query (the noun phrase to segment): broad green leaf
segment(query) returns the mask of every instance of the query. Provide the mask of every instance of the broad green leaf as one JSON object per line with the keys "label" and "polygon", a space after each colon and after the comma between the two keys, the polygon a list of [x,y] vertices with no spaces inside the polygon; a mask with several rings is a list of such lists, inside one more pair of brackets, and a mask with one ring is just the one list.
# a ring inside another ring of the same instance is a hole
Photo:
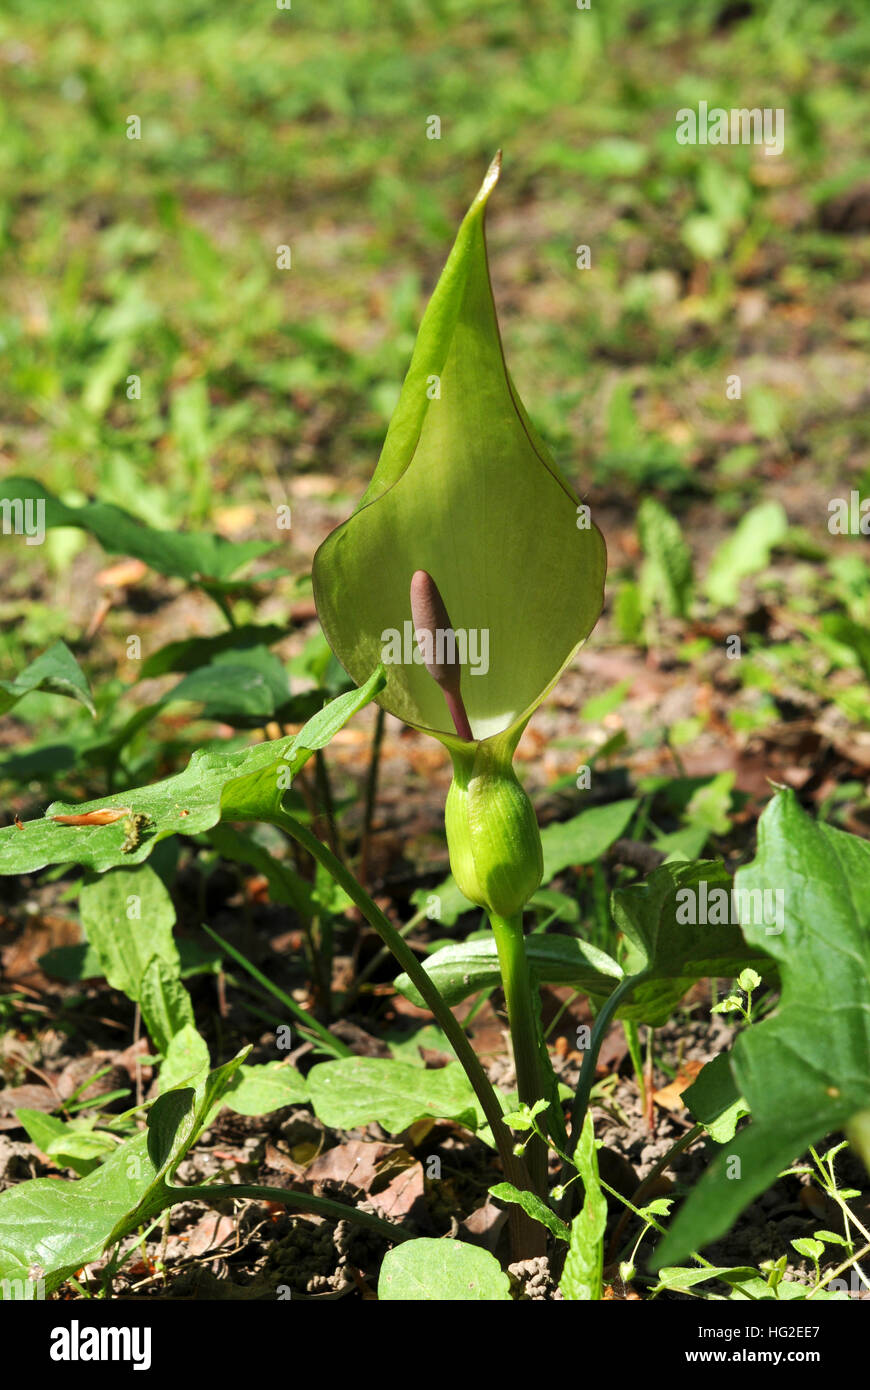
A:
{"label": "broad green leaf", "polygon": [[734,1137],[738,1121],[750,1112],[737,1088],[728,1054],[721,1054],[705,1065],[691,1086],[683,1092],[682,1099],[695,1120],[703,1125],[715,1142],[721,1144],[729,1142]]}
{"label": "broad green leaf", "polygon": [[[181,1011],[188,996],[179,992],[183,989],[176,980],[177,994],[176,1016],[164,1024],[164,1036],[169,1038],[165,1046],[158,1079],[161,1094],[183,1085],[195,1085],[200,1083],[210,1067],[210,1057],[208,1047],[192,1019],[192,1009],[190,1018],[185,1019]],[[157,1025],[152,1015],[152,1026],[148,1030],[153,1039]]]}
{"label": "broad green leaf", "polygon": [[788,520],[782,504],[777,501],[765,501],[750,510],[741,520],[733,533],[714,553],[704,584],[706,593],[711,602],[723,607],[733,605],[738,598],[741,579],[762,570],[768,565],[772,548],[783,542],[788,530]]}
{"label": "broad green leaf", "polygon": [[139,679],[149,679],[171,672],[190,672],[211,664],[218,655],[228,652],[239,653],[254,647],[267,648],[285,636],[285,629],[277,624],[260,625],[246,624],[209,637],[196,637],[170,643],[153,652],[143,661]]}
{"label": "broad green leaf", "polygon": [[569,1228],[543,1200],[528,1190],[521,1190],[506,1181],[489,1188],[490,1195],[502,1201],[518,1205],[533,1219],[544,1225],[556,1238],[568,1242],[570,1233]]}
{"label": "broad green leaf", "polygon": [[[656,1025],[664,1022],[693,983],[700,978],[738,973],[748,960],[766,961],[760,950],[746,943],[736,920],[731,878],[721,864],[713,862],[662,865],[642,884],[614,892],[613,898],[614,918],[624,937],[624,958],[621,966],[600,950],[577,938],[533,934],[526,937],[526,954],[540,982],[572,985],[602,1001],[626,974],[642,976],[629,997],[620,1006],[616,1016]],[[494,939],[486,938],[447,945],[422,963],[452,1005],[473,993],[499,984],[501,978]],[[405,975],[398,976],[395,987],[420,1007],[423,1002]],[[731,921],[718,922],[721,912],[727,912]]]}
{"label": "broad green leaf", "polygon": [[152,713],[179,702],[188,701],[202,705],[199,717],[231,723],[235,727],[255,727],[271,718],[284,722],[302,722],[317,713],[323,696],[314,689],[295,696],[291,692],[287,669],[279,657],[262,646],[252,646],[240,651],[233,650],[217,654],[211,662],[192,671],[150,708]]}
{"label": "broad green leaf", "polygon": [[119,1147],[97,1170],[80,1180],[67,1182],[45,1178],[28,1181],[0,1192],[0,1292],[4,1280],[44,1279],[46,1293],[52,1293],[74,1272],[173,1203],[182,1200],[185,1188],[170,1186],[171,1176],[199,1135],[212,1108],[226,1090],[249,1048],[214,1071],[194,1090],[188,1087],[168,1092],[156,1101],[149,1112],[146,1130]]}
{"label": "broad green leaf", "polygon": [[308,1100],[309,1089],[305,1079],[295,1068],[280,1062],[271,1062],[262,1065],[242,1066],[232,1084],[223,1097],[224,1104],[237,1113],[253,1116],[265,1114],[283,1107],[304,1103]]}
{"label": "broad green leaf", "polygon": [[518,1108],[506,1111],[504,1115],[504,1123],[511,1129],[517,1132],[527,1132],[533,1128],[535,1117],[549,1108],[549,1100],[542,1098],[530,1105],[523,1103]]}
{"label": "broad green leaf", "polygon": [[692,862],[700,858],[711,833],[706,825],[696,825],[683,826],[677,831],[663,834],[658,832],[654,836],[654,847],[665,854],[667,863]]}
{"label": "broad green leaf", "polygon": [[[87,941],[79,944],[55,948],[38,958],[39,967],[47,974],[69,982],[80,981],[103,975],[102,965],[99,957]],[[220,953],[188,939],[183,939],[176,943],[181,964],[180,975],[182,979],[205,973],[219,973],[221,957]]]}
{"label": "broad green leaf", "polygon": [[49,1145],[66,1132],[69,1127],[68,1123],[56,1116],[32,1109],[24,1108],[14,1111],[15,1115],[33,1143],[45,1154]]}
{"label": "broad green leaf", "polygon": [[353,903],[349,896],[324,865],[317,863],[315,869],[315,878],[311,896],[315,912],[319,909],[321,914],[338,916],[347,911]]}
{"label": "broad green leaf", "polygon": [[31,663],[12,681],[0,680],[0,715],[4,714],[28,693],[38,690],[70,697],[81,702],[93,717],[96,712],[87,680],[71,651],[62,641],[57,641]]}
{"label": "broad green leaf", "polygon": [[644,555],[640,584],[642,604],[645,612],[649,612],[660,606],[667,615],[684,618],[688,616],[692,591],[692,565],[691,552],[684,539],[678,523],[663,506],[652,497],[648,496],[642,500],[638,513],[637,523],[640,542]]}
{"label": "broad green leaf", "polygon": [[139,1001],[141,980],[152,958],[160,959],[172,974],[179,974],[180,959],[173,935],[175,912],[170,896],[163,882],[148,864],[132,868],[118,868],[82,886],[79,900],[81,917],[90,948],[99,958],[102,973],[112,988],[119,989],[134,1001]]}
{"label": "broad green leaf", "polygon": [[[637,799],[626,799],[585,810],[569,820],[550,824],[540,832],[544,866],[542,883],[547,884],[568,866],[592,863],[598,860],[625,831],[638,805]],[[450,876],[434,889],[415,891],[411,901],[420,908],[431,908],[432,918],[447,926],[453,925],[464,912],[475,910]]]}
{"label": "broad green leaf", "polygon": [[155,530],[137,517],[115,506],[97,501],[73,507],[64,504],[35,479],[15,477],[3,482],[4,497],[45,502],[45,527],[76,527],[90,532],[108,554],[132,556],[139,559],[161,574],[178,577],[192,583],[215,581],[220,584],[228,580],[243,565],[274,548],[274,543],[265,541],[230,542],[219,536],[205,533]]}
{"label": "broad green leaf", "polygon": [[96,1168],[102,1160],[118,1146],[117,1139],[104,1132],[94,1132],[87,1123],[80,1120],[67,1121],[40,1111],[21,1109],[15,1111],[16,1117],[34,1144],[59,1167],[70,1167],[81,1176],[85,1176]]}
{"label": "broad green leaf", "polygon": [[269,820],[272,813],[279,811],[283,794],[292,778],[318,749],[325,747],[339,730],[383,688],[385,678],[383,667],[379,666],[359,689],[350,690],[331,701],[309,719],[300,732],[291,739],[283,754],[283,765],[279,767],[264,760],[259,767],[228,783],[222,798],[220,818],[228,820]]}
{"label": "broad green leaf", "polygon": [[[776,958],[782,978],[782,998],[777,1014],[740,1032],[731,1055],[735,1084],[751,1110],[752,1121],[718,1157],[684,1205],[655,1257],[658,1264],[676,1262],[727,1231],[741,1210],[805,1149],[870,1109],[870,843],[811,818],[802,810],[792,790],[781,790],[767,807],[759,823],[757,859],[736,874],[737,887],[756,896],[745,901],[756,909],[746,913],[743,930],[747,940]],[[740,1182],[731,1178],[739,1163]]]}
{"label": "broad green leaf", "polygon": [[287,673],[278,656],[261,647],[238,653],[230,652],[216,658],[214,662],[189,673],[159,702],[161,708],[173,703],[188,701],[202,705],[202,718],[225,719],[230,723],[238,716],[247,716],[250,720],[271,718],[291,700]]}
{"label": "broad green leaf", "polygon": [[[415,570],[427,570],[439,588],[454,630],[488,641],[487,660],[463,663],[462,692],[475,740],[502,737],[514,746],[523,726],[593,628],[601,610],[606,559],[603,541],[549,455],[525,413],[505,365],[487,267],[484,228],[486,205],[500,173],[497,157],[470,208],[423,319],[410,367],[372,480],[356,512],[324,541],[313,561],[313,585],[319,617],[328,642],[355,681],[384,659],[388,679],[379,703],[406,722],[461,748],[440,689],[404,647],[412,641],[409,583]],[[400,650],[384,651],[398,639]]]}
{"label": "broad green leaf", "polygon": [[148,725],[158,714],[175,704],[189,702],[200,706],[199,717],[228,723],[237,728],[255,728],[272,719],[297,723],[317,709],[318,694],[312,691],[296,697],[291,694],[286,670],[278,657],[264,648],[258,647],[217,656],[212,664],[194,670],[156,701],[140,708],[108,736],[87,745],[81,753],[90,762],[111,763],[141,729]]}
{"label": "broad green leaf", "polygon": [[395,1059],[419,1069],[426,1069],[426,1063],[420,1049],[430,1049],[450,1056],[453,1051],[452,1046],[443,1032],[436,1024],[424,1024],[416,1026],[411,1033],[404,1029],[399,1032],[392,1030],[381,1030],[379,1035],[389,1046],[391,1053]]}
{"label": "broad green leaf", "polygon": [[644,976],[616,1017],[657,1025],[664,1023],[679,1000],[697,979],[737,974],[750,961],[764,962],[766,953],[761,943],[748,943],[737,923],[737,910],[731,879],[721,862],[703,861],[693,864],[663,864],[642,883],[612,893],[613,918],[623,937],[624,950],[620,963],[626,976]]}
{"label": "broad green leaf", "polygon": [[[158,841],[174,834],[196,834],[211,828],[221,818],[222,800],[237,779],[245,778],[265,769],[275,783],[279,769],[294,740],[286,738],[228,754],[205,749],[195,752],[185,770],[159,783],[79,805],[57,802],[50,805],[44,819],[25,822],[24,831],[17,834],[17,844],[5,829],[0,831],[0,874],[24,874],[54,863],[75,863],[100,871],[126,863],[139,863],[148,857]],[[122,820],[103,826],[72,827],[55,823],[51,817],[56,814],[73,814],[121,806],[150,818],[137,849],[125,854],[122,848],[126,835]]]}
{"label": "broad green leaf", "polygon": [[796,1239],[791,1241],[792,1246],[802,1257],[817,1261],[820,1259],[824,1252],[825,1247],[824,1242],[811,1238]]}
{"label": "broad green leaf", "polygon": [[540,931],[543,924],[555,920],[574,925],[580,921],[580,906],[576,899],[564,893],[549,889],[539,889],[531,898],[527,906],[528,910],[536,912],[539,918],[539,922],[535,930]]}
{"label": "broad green leaf", "polygon": [[482,1249],[456,1240],[425,1238],[406,1242],[388,1251],[383,1261],[378,1284],[378,1301],[511,1301],[509,1280],[492,1254]]}
{"label": "broad green leaf", "polygon": [[842,613],[832,613],[823,615],[821,623],[824,634],[847,649],[847,654],[859,666],[866,678],[870,679],[870,634],[866,625],[854,621]]}
{"label": "broad green leaf", "polygon": [[623,642],[630,644],[640,643],[643,632],[644,620],[643,602],[640,585],[632,580],[624,580],[618,588],[613,603],[613,619],[617,634]]}
{"label": "broad green leaf", "polygon": [[417,889],[411,896],[411,902],[417,909],[425,911],[430,920],[435,921],[445,926],[452,926],[464,913],[481,910],[469,901],[459,888],[454,878],[450,875],[435,887],[430,889]]}
{"label": "broad green leaf", "polygon": [[692,826],[704,827],[711,833],[717,835],[726,835],[731,828],[731,810],[732,791],[737,774],[732,769],[718,774],[705,785],[698,788],[691,797],[684,813],[685,820]]}
{"label": "broad green leaf", "polygon": [[596,862],[626,830],[638,805],[637,799],[625,799],[590,808],[565,822],[555,822],[543,829],[541,835],[544,863],[543,883],[549,883],[555,875],[572,865],[583,865]]}
{"label": "broad green leaf", "polygon": [[78,944],[54,948],[38,958],[39,967],[48,975],[68,982],[81,981],[103,975],[102,961],[96,951],[86,941]]}
{"label": "broad green leaf", "polygon": [[[578,938],[563,936],[531,935],[525,938],[526,956],[540,983],[572,985],[587,994],[606,995],[622,977],[621,969],[606,953]],[[448,945],[422,961],[426,972],[433,979],[446,1002],[452,1006],[472,994],[502,983],[495,939],[490,936],[483,939]],[[424,1001],[404,972],[395,981],[396,988],[418,1007],[425,1007]]]}
{"label": "broad green leaf", "polygon": [[659,1282],[651,1292],[656,1293],[666,1289],[684,1291],[709,1280],[719,1279],[730,1284],[736,1280],[747,1280],[757,1275],[755,1270],[750,1267],[709,1266],[700,1268],[694,1267],[675,1266],[659,1269]]}
{"label": "broad green leaf", "polygon": [[184,1029],[195,1027],[193,1007],[190,995],[175,971],[156,955],[148,964],[139,982],[138,995],[144,1025],[155,1048],[162,1054],[166,1054],[174,1037]]}
{"label": "broad green leaf", "polygon": [[307,1077],[311,1104],[318,1118],[331,1128],[350,1129],[376,1121],[390,1133],[400,1133],[415,1121],[426,1116],[456,1120],[474,1130],[478,1123],[474,1093],[459,1062],[451,1063],[443,1068],[421,1071],[418,1067],[387,1059],[353,1057],[314,1065]]}
{"label": "broad green leaf", "polygon": [[569,1247],[560,1284],[560,1290],[564,1299],[576,1301],[598,1301],[602,1297],[603,1239],[607,1223],[607,1206],[605,1197],[600,1186],[592,1117],[588,1112],[574,1157],[584,1186],[584,1201],[582,1209],[572,1222]]}
{"label": "broad green leaf", "polygon": [[[340,727],[375,695],[383,683],[383,668],[378,669],[361,689],[350,691],[325,706],[295,735],[228,753],[208,749],[196,751],[184,771],[161,782],[83,804],[52,803],[43,819],[25,822],[23,832],[13,825],[0,830],[0,875],[29,873],[53,863],[73,863],[101,871],[123,864],[136,864],[147,858],[160,840],[175,834],[194,835],[211,829],[220,820],[268,820],[277,812],[283,792],[315,749],[325,746]],[[104,826],[68,826],[52,821],[52,816],[124,806],[150,819],[137,848],[126,854],[122,848],[126,836],[123,819]]]}
{"label": "broad green leaf", "polygon": [[592,697],[585,702],[580,711],[580,717],[584,722],[599,723],[609,714],[617,710],[623,703],[627,694],[634,682],[634,677],[628,677],[602,693]]}
{"label": "broad green leaf", "polygon": [[60,1166],[67,1166],[84,1176],[95,1167],[118,1146],[117,1141],[104,1132],[73,1131],[66,1135],[58,1137],[47,1147],[46,1154]]}

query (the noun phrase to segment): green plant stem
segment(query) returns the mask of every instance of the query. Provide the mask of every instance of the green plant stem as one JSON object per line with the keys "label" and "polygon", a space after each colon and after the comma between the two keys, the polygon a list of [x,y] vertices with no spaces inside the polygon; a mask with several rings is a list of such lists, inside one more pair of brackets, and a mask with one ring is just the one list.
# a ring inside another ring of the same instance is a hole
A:
{"label": "green plant stem", "polygon": [[636,986],[643,976],[635,975],[624,978],[603,1004],[594,1023],[589,1047],[585,1053],[571,1114],[570,1154],[574,1153],[582,1131],[600,1049],[617,1009],[622,1001]]}
{"label": "green plant stem", "polygon": [[364,809],[359,864],[359,879],[365,886],[368,881],[368,863],[372,825],[376,800],[382,747],[385,724],[385,712],[382,706],[378,705],[365,787]]}
{"label": "green plant stem", "polygon": [[332,916],[327,910],[313,918],[312,931],[317,944],[316,951],[318,991],[322,1014],[328,1024],[333,1014],[333,1006],[331,985],[334,953],[334,928]]}
{"label": "green plant stem", "polygon": [[383,1220],[372,1214],[361,1211],[351,1206],[324,1198],[281,1188],[251,1184],[205,1184],[196,1186],[185,1186],[169,1189],[179,1194],[179,1200],[202,1200],[209,1202],[231,1198],[248,1198],[256,1200],[280,1202],[290,1207],[325,1217],[350,1221],[374,1231],[386,1239],[397,1242],[412,1238],[411,1233]]}
{"label": "green plant stem", "polygon": [[[394,956],[414,984],[441,1027],[464,1069],[490,1127],[506,1179],[520,1189],[531,1190],[531,1180],[524,1160],[513,1152],[513,1138],[503,1119],[503,1107],[464,1031],[427,973],[399,932],[389,921],[350,872],[311,831],[282,810],[276,809],[271,818],[324,866],[334,879],[345,891]],[[511,1213],[511,1228],[515,1259],[527,1258],[538,1251],[540,1227],[517,1206],[518,1219]]]}
{"label": "green plant stem", "polygon": [[807,1301],[813,1298],[816,1293],[832,1280],[839,1277],[853,1266],[857,1267],[857,1262],[867,1256],[870,1251],[870,1242],[845,1261],[822,1277],[807,1297]]}
{"label": "green plant stem", "polygon": [[[521,912],[510,918],[503,918],[493,913],[490,918],[496,942],[508,1015],[520,1101],[530,1106],[545,1096],[541,1065],[538,1021],[531,978],[525,951]],[[534,1190],[544,1201],[547,1195],[547,1148],[536,1135],[530,1139],[526,1149],[526,1158]]]}
{"label": "green plant stem", "polygon": [[[597,1060],[602,1043],[620,1003],[644,977],[639,974],[624,978],[603,1004],[594,1023],[589,1046],[585,1054],[572,1107],[570,1136],[568,1152],[572,1158],[581,1135],[594,1079]],[[567,1164],[563,1166],[559,1184],[566,1186],[571,1175]],[[568,1212],[573,1204],[573,1190],[568,1190],[562,1205]],[[564,1210],[559,1213],[566,1219]]]}
{"label": "green plant stem", "polygon": [[633,1021],[626,1021],[624,1025],[625,1034],[635,1076],[635,1080],[639,1091],[642,1114],[646,1115],[646,1085],[644,1073],[638,1024]]}

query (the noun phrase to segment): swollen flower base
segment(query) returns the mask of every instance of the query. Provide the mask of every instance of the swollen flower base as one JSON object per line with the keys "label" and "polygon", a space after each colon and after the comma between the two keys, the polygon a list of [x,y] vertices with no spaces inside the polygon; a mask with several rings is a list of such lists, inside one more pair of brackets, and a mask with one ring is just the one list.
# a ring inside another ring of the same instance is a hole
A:
{"label": "swollen flower base", "polygon": [[540,834],[533,806],[516,777],[512,764],[512,749],[497,739],[451,750],[454,772],[445,807],[445,823],[452,874],[461,890],[470,901],[501,917],[511,917],[521,912],[542,881],[543,863]]}

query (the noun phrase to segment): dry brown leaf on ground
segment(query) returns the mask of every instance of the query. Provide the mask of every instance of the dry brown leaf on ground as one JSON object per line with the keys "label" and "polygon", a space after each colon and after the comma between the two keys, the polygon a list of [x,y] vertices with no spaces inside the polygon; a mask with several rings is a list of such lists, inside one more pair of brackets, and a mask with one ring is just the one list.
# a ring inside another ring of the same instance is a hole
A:
{"label": "dry brown leaf on ground", "polygon": [[396,1156],[403,1155],[406,1166],[414,1161],[401,1145],[360,1140],[350,1140],[324,1152],[311,1163],[306,1171],[306,1177],[311,1183],[320,1184],[328,1183],[349,1186],[367,1193],[384,1171],[385,1165],[394,1160]]}
{"label": "dry brown leaf on ground", "polygon": [[138,559],[128,558],[119,561],[99,571],[96,576],[96,582],[102,587],[124,587],[133,586],[141,582],[148,572],[147,567],[144,562]]}
{"label": "dry brown leaf on ground", "polygon": [[186,1255],[193,1257],[199,1257],[211,1251],[215,1251],[236,1235],[236,1221],[233,1217],[210,1212],[205,1214],[190,1231],[186,1243]]}
{"label": "dry brown leaf on ground", "polygon": [[466,1218],[459,1222],[459,1238],[494,1253],[502,1231],[509,1217],[509,1210],[507,1206],[499,1206],[488,1196],[486,1201]]}
{"label": "dry brown leaf on ground", "polygon": [[369,1195],[369,1202],[376,1212],[386,1219],[401,1225],[406,1218],[413,1217],[419,1223],[428,1225],[428,1213],[425,1206],[423,1169],[421,1163],[415,1162],[412,1166],[396,1174],[383,1190]]}
{"label": "dry brown leaf on ground", "polygon": [[676,1077],[669,1084],[653,1093],[653,1099],[657,1105],[667,1110],[676,1112],[685,1108],[682,1098],[682,1094],[694,1081],[706,1063],[696,1060],[685,1060],[682,1064]]}
{"label": "dry brown leaf on ground", "polygon": [[47,1086],[36,1084],[24,1084],[20,1086],[6,1089],[0,1094],[0,1112],[12,1116],[18,1109],[31,1109],[49,1113],[56,1109],[59,1103],[59,1096]]}

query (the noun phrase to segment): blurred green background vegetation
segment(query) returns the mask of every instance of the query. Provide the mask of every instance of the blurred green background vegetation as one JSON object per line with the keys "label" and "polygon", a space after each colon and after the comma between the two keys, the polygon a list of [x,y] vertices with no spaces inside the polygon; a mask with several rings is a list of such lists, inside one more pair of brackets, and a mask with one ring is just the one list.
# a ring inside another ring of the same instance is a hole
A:
{"label": "blurred green background vegetation", "polygon": [[[0,348],[1,470],[33,477],[71,503],[97,495],[162,528],[212,527],[216,509],[252,503],[255,533],[274,539],[274,508],[306,472],[333,479],[333,496],[355,496],[371,472],[408,363],[421,314],[460,219],[495,149],[504,149],[504,171],[488,224],[491,265],[509,364],[533,419],[608,531],[618,634],[639,639],[666,556],[678,564],[666,610],[684,619],[692,606],[679,534],[704,558],[752,508],[772,499],[787,510],[768,512],[736,563],[751,571],[785,540],[793,561],[789,599],[812,615],[833,601],[840,619],[807,689],[856,659],[842,623],[867,624],[870,596],[866,565],[847,556],[828,567],[827,498],[870,486],[870,415],[867,406],[870,124],[870,13],[865,0],[596,0],[583,12],[568,0],[347,0],[329,5],[151,0],[131,6],[112,0],[7,0],[0,18]],[[72,638],[62,588],[85,533],[56,530],[41,548],[1,547],[3,664],[10,674],[51,639]],[[786,150],[774,158],[756,146],[682,146],[675,141],[675,111],[699,104],[783,108]],[[680,525],[662,540],[661,513],[648,513],[632,546],[636,511],[651,495]],[[733,601],[720,566],[705,598]],[[786,646],[781,655],[792,681],[806,654]],[[47,603],[32,573],[42,565],[57,587]],[[648,558],[646,600],[633,581],[639,554]],[[742,374],[742,400],[726,399],[726,376]],[[591,270],[576,269],[579,244],[591,246]],[[292,269],[275,266],[280,245],[291,247]],[[426,138],[431,115],[441,118],[441,139]],[[130,376],[141,378],[141,399],[127,399]],[[141,139],[127,139],[129,117],[141,121]]]}
{"label": "blurred green background vegetation", "polygon": [[[763,352],[793,355],[797,333],[863,351],[870,343],[865,315],[832,322],[831,295],[867,270],[866,244],[819,226],[817,207],[868,174],[870,13],[864,2],[732,4],[678,0],[602,3],[580,12],[565,0],[522,5],[494,0],[351,0],[325,5],[151,0],[131,6],[111,0],[7,0],[0,22],[2,89],[0,272],[4,465],[138,509],[159,525],[203,521],[216,489],[258,493],[258,475],[370,468],[399,389],[421,312],[461,214],[496,147],[505,148],[505,171],[490,223],[494,276],[513,370],[537,420],[569,471],[590,479],[624,473],[630,483],[686,484],[709,459],[685,454],[727,414],[722,375],[742,341],[736,290],[763,282],[770,306],[802,306],[806,316],[761,323]],[[675,109],[700,102],[784,107],[787,149],[778,161],[754,147],[682,147],[674,141]],[[769,437],[782,456],[818,403],[767,387],[748,409],[761,448]],[[658,403],[661,438],[635,440],[613,368],[621,368]],[[847,441],[830,417],[801,442],[829,464],[845,464],[867,440],[868,421]],[[592,273],[575,270],[577,243],[592,246]],[[292,246],[292,271],[276,271],[276,245]],[[126,401],[126,376],[142,375],[142,401]],[[441,140],[426,139],[427,115],[441,116]],[[125,138],[130,114],[142,121],[141,140]],[[752,469],[746,453],[728,465],[739,476]]]}

